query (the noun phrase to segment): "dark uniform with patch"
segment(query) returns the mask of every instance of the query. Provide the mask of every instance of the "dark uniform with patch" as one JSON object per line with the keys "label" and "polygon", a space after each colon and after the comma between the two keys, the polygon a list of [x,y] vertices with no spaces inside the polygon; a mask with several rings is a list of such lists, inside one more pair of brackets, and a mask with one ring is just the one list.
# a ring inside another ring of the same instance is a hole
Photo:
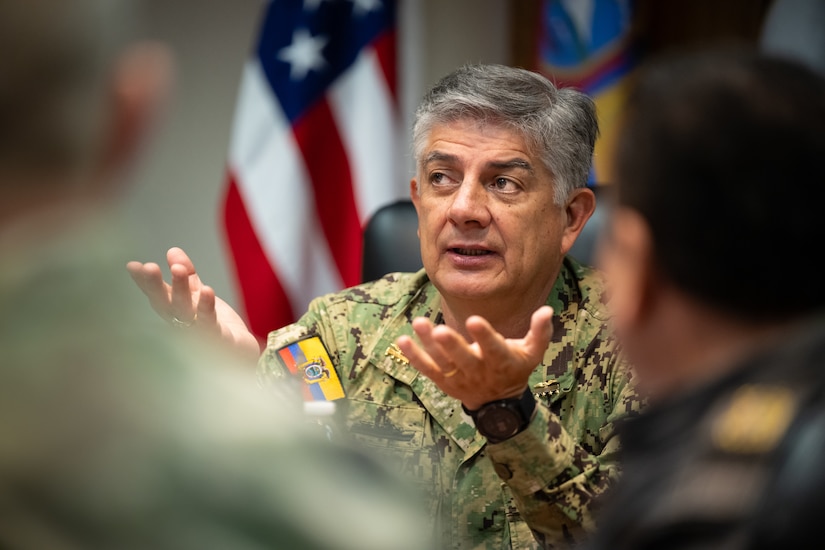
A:
{"label": "dark uniform with patch", "polygon": [[825,323],[818,322],[804,334],[763,355],[752,358],[723,379],[667,403],[657,404],[621,427],[623,479],[606,506],[594,548],[615,550],[628,549],[731,549],[822,548],[821,525],[825,507]]}
{"label": "dark uniform with patch", "polygon": [[526,548],[565,546],[581,539],[583,530],[593,529],[590,502],[610,485],[618,473],[615,457],[619,445],[613,429],[614,421],[641,406],[629,379],[629,371],[606,324],[602,281],[596,272],[568,258],[546,303],[555,308],[553,340],[529,381],[538,400],[537,413],[526,430],[496,445],[487,444],[458,402],[416,371],[394,345],[396,337],[412,334],[411,320],[421,315],[440,322],[441,297],[423,270],[414,274],[391,274],[380,280],[316,299],[298,323],[271,333],[260,365],[265,381],[277,383],[284,378],[307,383],[289,373],[278,353],[288,345],[316,336],[324,343],[347,397],[340,402],[341,422],[359,443],[383,455],[421,488],[423,505],[433,519],[436,548]]}

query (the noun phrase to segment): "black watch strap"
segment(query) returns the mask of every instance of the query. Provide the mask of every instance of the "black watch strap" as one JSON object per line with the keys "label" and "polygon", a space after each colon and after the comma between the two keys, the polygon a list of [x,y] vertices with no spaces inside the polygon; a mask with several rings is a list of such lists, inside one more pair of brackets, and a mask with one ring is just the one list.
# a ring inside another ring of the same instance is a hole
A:
{"label": "black watch strap", "polygon": [[491,443],[498,443],[516,435],[526,429],[535,412],[536,402],[532,392],[528,387],[520,397],[497,400],[482,405],[479,409],[471,411],[462,405],[463,411],[472,418],[477,429]]}

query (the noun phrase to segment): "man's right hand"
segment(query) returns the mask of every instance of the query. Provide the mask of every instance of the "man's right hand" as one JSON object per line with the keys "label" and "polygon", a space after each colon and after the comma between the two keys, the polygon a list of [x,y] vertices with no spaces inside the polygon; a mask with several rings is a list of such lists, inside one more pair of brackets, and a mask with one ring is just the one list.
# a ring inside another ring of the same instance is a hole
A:
{"label": "man's right hand", "polygon": [[244,355],[256,361],[260,354],[260,346],[255,336],[251,333],[240,315],[214,293],[212,288],[202,283],[190,258],[181,248],[173,247],[167,251],[167,260],[172,278],[171,284],[164,281],[161,269],[157,263],[132,261],[127,264],[127,268],[133,280],[148,298],[151,306],[162,318],[177,326],[191,327],[221,335],[221,339]]}

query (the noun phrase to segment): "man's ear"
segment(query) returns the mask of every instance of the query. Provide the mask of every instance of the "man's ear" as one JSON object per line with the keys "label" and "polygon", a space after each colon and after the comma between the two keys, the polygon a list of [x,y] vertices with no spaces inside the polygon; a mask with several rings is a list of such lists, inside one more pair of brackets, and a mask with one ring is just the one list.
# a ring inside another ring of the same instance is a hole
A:
{"label": "man's ear", "polygon": [[410,181],[410,197],[413,202],[417,203],[419,197],[417,180],[413,177]]}
{"label": "man's ear", "polygon": [[[417,180],[413,177],[410,181],[410,197],[413,204],[416,210],[417,215],[419,212],[419,204],[420,198]],[[417,228],[417,235],[420,239],[420,228]]]}
{"label": "man's ear", "polygon": [[576,239],[595,210],[596,198],[594,192],[588,188],[578,188],[573,191],[565,209],[566,219],[566,224],[562,237],[561,250],[562,254],[566,254],[572,247]]}
{"label": "man's ear", "polygon": [[103,141],[100,168],[101,181],[106,181],[126,170],[137,156],[155,121],[160,114],[170,92],[173,78],[173,61],[171,51],[161,43],[143,42],[132,46],[117,59],[111,78],[110,93],[111,108],[108,128]]}

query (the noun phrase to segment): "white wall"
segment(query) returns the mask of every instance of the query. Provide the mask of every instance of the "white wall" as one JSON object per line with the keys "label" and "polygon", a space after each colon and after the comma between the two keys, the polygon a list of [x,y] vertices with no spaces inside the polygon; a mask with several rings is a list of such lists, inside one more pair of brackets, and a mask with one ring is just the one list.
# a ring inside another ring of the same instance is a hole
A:
{"label": "white wall", "polygon": [[[220,206],[224,185],[224,166],[242,66],[252,47],[264,0],[145,0],[148,32],[173,47],[177,62],[177,84],[165,117],[156,129],[156,138],[147,149],[123,206],[123,214],[144,228],[136,237],[137,247],[127,255],[132,259],[163,262],[166,249],[174,245],[183,247],[194,260],[203,280],[233,306],[238,300],[220,227]],[[507,0],[402,0],[401,67],[406,71],[402,82],[402,105],[408,114],[425,90],[442,75],[464,62],[509,62]]]}
{"label": "white wall", "polygon": [[155,139],[146,150],[124,205],[124,214],[142,227],[142,233],[135,236],[138,245],[131,258],[146,261],[164,262],[166,249],[174,245],[181,246],[192,256],[204,279],[225,299],[234,305],[236,299],[229,275],[219,224],[219,204],[233,111],[243,63],[249,53],[263,0],[201,0],[197,2],[172,0],[144,0],[147,32],[171,46],[176,59],[176,85],[165,115],[156,128]]}

